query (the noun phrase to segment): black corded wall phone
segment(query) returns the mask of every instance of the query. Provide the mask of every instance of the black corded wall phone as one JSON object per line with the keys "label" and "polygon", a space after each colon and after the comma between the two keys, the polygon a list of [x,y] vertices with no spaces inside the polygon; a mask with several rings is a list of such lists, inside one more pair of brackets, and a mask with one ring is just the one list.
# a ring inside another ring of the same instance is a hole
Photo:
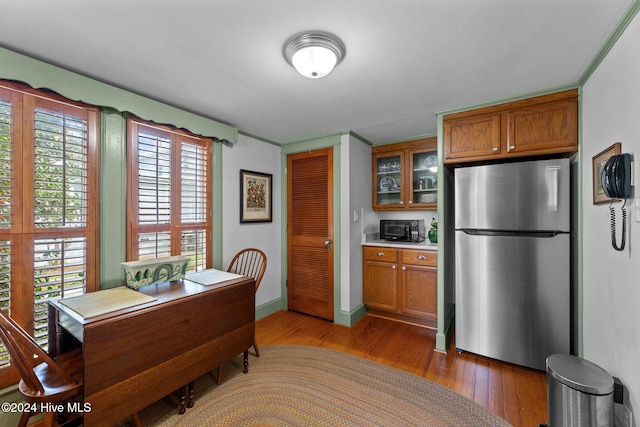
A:
{"label": "black corded wall phone", "polygon": [[613,155],[607,161],[602,171],[601,182],[605,195],[615,201],[615,200],[624,199],[624,203],[622,207],[622,222],[623,220],[621,246],[617,245],[616,238],[615,213],[612,204],[609,205],[611,222],[611,239],[613,248],[618,251],[624,250],[626,242],[626,225],[627,221],[626,200],[631,197],[631,156],[627,153],[617,155]]}

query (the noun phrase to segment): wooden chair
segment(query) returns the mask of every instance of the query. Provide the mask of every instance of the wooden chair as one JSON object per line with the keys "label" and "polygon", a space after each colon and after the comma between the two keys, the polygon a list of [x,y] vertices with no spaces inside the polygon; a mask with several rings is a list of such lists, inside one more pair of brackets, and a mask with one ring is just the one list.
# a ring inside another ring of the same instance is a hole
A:
{"label": "wooden chair", "polygon": [[[78,348],[53,358],[39,346],[29,334],[4,312],[0,309],[0,338],[9,352],[11,363],[16,369],[20,375],[19,390],[26,402],[32,404],[37,408],[50,408],[61,403],[72,402],[74,398],[81,398],[83,391],[83,367],[82,350]],[[18,426],[26,426],[31,416],[40,411],[30,411],[27,407],[21,416]],[[44,426],[54,426],[56,421],[55,412],[46,412],[44,420]],[[137,414],[133,414],[133,421],[137,427],[143,426]],[[36,355],[41,363],[34,367],[33,363]]]}
{"label": "wooden chair", "polygon": [[[238,252],[231,261],[226,272],[230,272],[254,278],[256,293],[258,289],[265,272],[267,264],[267,259],[265,253],[259,249],[253,248],[247,248]],[[221,384],[222,365],[218,367],[217,384]],[[253,348],[255,349],[256,357],[260,357],[259,349],[254,336]]]}

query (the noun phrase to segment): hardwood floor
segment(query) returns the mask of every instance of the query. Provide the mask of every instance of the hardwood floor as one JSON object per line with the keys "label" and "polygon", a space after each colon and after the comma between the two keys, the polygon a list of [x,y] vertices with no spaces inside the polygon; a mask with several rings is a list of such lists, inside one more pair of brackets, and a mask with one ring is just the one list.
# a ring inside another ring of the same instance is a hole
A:
{"label": "hardwood floor", "polygon": [[256,338],[258,346],[273,345],[312,345],[341,351],[389,365],[418,375],[443,385],[467,397],[498,415],[514,426],[532,427],[547,422],[546,377],[545,372],[533,370],[467,353],[457,353],[453,338],[446,354],[435,351],[435,331],[367,315],[350,328],[317,318],[288,311],[281,311],[261,319],[256,322]]}

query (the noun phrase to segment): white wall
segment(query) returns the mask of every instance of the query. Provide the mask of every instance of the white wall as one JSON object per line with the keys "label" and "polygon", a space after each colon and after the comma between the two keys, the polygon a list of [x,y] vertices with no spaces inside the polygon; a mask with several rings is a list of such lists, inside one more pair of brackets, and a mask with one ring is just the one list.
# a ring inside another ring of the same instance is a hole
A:
{"label": "white wall", "polygon": [[[348,313],[352,311],[362,304],[362,279],[361,212],[363,208],[371,209],[371,147],[350,134],[343,134],[341,138],[341,180],[341,228],[343,232],[341,236],[342,263],[341,276],[341,310]],[[355,212],[357,218],[353,217]]]}
{"label": "white wall", "polygon": [[[265,252],[268,261],[266,271],[256,296],[256,305],[259,306],[277,299],[281,298],[281,208],[280,147],[251,138],[240,134],[237,143],[232,148],[224,146],[222,150],[222,181],[223,230],[222,234],[223,244],[222,262],[225,269],[237,251],[247,247],[256,247]],[[273,178],[272,223],[240,223],[240,169],[272,174]]]}
{"label": "white wall", "polygon": [[[636,426],[640,409],[640,295],[640,223],[635,221],[634,209],[638,201],[630,203],[630,238],[624,252],[616,252],[610,244],[609,205],[592,205],[592,157],[616,142],[622,142],[622,151],[634,154],[637,166],[640,159],[640,49],[640,16],[636,16],[602,62],[584,85],[582,98],[583,144],[582,148],[583,174],[583,332],[584,357],[602,367],[612,375],[620,378],[628,390]],[[620,242],[621,222],[620,209],[621,203],[617,203],[618,244]],[[640,197],[640,192],[636,186],[635,197]],[[636,171],[636,184],[640,181]]]}

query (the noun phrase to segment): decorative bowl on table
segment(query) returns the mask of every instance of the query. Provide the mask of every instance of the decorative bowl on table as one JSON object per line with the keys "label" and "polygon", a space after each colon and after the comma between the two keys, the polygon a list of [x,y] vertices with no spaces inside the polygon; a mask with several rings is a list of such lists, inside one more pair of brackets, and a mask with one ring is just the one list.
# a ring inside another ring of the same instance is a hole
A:
{"label": "decorative bowl on table", "polygon": [[126,281],[126,286],[132,289],[137,289],[141,287],[176,280],[182,280],[186,273],[187,267],[189,263],[189,258],[182,256],[167,257],[136,261],[126,262],[121,263],[125,271]]}

